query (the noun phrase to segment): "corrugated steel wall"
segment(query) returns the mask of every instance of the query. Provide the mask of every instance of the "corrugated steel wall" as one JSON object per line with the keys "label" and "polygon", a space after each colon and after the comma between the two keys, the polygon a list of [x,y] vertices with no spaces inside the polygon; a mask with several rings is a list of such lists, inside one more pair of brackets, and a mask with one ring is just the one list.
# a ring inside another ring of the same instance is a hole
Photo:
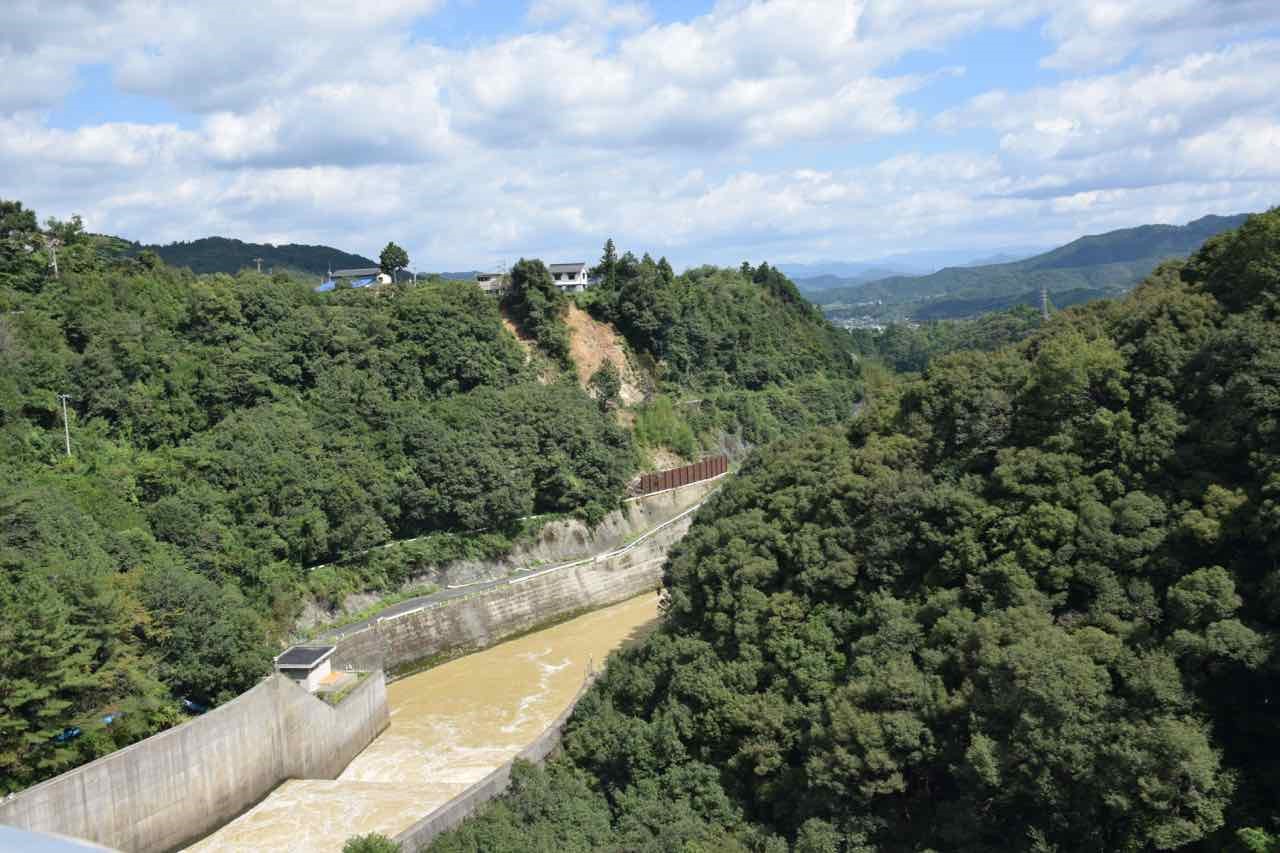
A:
{"label": "corrugated steel wall", "polygon": [[644,495],[666,490],[716,477],[728,472],[728,457],[716,455],[682,467],[641,475],[637,494]]}

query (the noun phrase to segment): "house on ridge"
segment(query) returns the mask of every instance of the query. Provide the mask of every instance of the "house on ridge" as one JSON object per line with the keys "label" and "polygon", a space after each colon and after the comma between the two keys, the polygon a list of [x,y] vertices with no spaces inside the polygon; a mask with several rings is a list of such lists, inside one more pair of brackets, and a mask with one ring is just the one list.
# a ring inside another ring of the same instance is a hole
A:
{"label": "house on ridge", "polygon": [[[587,264],[580,262],[572,263],[554,263],[546,266],[554,284],[561,292],[568,293],[582,292],[595,284],[596,280],[592,278]],[[475,280],[480,289],[488,293],[501,295],[508,289],[510,281],[508,272],[481,272],[476,274]]]}
{"label": "house on ridge", "polygon": [[547,266],[556,288],[567,293],[586,291],[592,284],[586,263],[581,262],[572,263],[554,263]]}

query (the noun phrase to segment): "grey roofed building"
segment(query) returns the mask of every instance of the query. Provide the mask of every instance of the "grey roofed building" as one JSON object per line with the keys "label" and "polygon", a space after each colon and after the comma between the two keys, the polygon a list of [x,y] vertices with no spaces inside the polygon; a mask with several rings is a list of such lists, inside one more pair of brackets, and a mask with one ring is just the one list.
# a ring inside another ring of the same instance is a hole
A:
{"label": "grey roofed building", "polygon": [[586,290],[592,283],[586,263],[582,262],[549,264],[547,268],[557,288],[564,292],[578,292]]}
{"label": "grey roofed building", "polygon": [[382,272],[380,268],[375,267],[373,268],[361,268],[345,269],[333,271],[330,275],[331,278],[357,278],[369,276],[375,276]]}
{"label": "grey roofed building", "polygon": [[335,651],[336,645],[314,646],[299,645],[291,647],[274,659],[277,669],[312,669]]}
{"label": "grey roofed building", "polygon": [[336,650],[335,645],[299,645],[291,647],[274,659],[276,671],[299,683],[312,694],[331,678],[331,667],[330,658]]}

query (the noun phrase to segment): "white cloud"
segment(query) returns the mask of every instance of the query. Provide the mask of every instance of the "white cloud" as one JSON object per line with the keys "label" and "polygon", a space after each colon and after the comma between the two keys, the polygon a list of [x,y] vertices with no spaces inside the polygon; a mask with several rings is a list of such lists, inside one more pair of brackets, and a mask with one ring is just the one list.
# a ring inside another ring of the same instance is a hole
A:
{"label": "white cloud", "polygon": [[1087,71],[1119,64],[1139,53],[1156,60],[1164,60],[1195,52],[1280,25],[1280,5],[1271,0],[1165,0],[1159,3],[1148,0],[1083,0],[1075,3],[1054,4],[1045,32],[1057,45],[1056,50],[1042,61],[1046,67],[1074,71]]}
{"label": "white cloud", "polygon": [[[442,0],[383,0],[364,4],[358,16],[339,1],[182,4],[153,0],[45,3],[13,0],[15,8],[0,38],[0,174],[17,177],[4,190],[56,216],[82,211],[92,226],[152,241],[220,233],[254,240],[272,234],[370,252],[394,237],[429,267],[470,266],[533,253],[580,256],[612,233],[622,245],[670,253],[680,262],[865,256],[918,247],[982,247],[1069,239],[1082,231],[1265,207],[1280,195],[1280,109],[1270,84],[1280,71],[1280,44],[1257,36],[1280,19],[1280,3],[1174,0],[1162,6],[1121,0],[935,0],[721,0],[705,15],[656,24],[648,4],[602,0],[533,0],[524,19],[529,32],[452,49],[408,37],[410,22],[449,10]],[[1053,46],[1043,63],[1064,73],[1060,83],[1035,89],[986,92],[937,117],[910,99],[954,71],[955,56],[941,54],[957,39],[988,27],[1039,27]],[[69,92],[84,63],[106,63],[122,91],[158,99],[184,114],[182,125],[114,122],[64,131],[47,126],[40,113]],[[860,143],[892,149],[865,166]]]}
{"label": "white cloud", "polygon": [[1249,179],[1280,176],[1278,149],[1270,146],[1280,115],[1280,106],[1270,82],[1280,71],[1280,42],[1259,41],[1186,56],[1174,62],[1067,80],[1061,84],[1018,93],[990,92],[938,117],[942,128],[987,127],[999,133],[999,147],[1009,170],[1024,177],[1010,183],[1007,192],[1037,195],[1183,183],[1188,177]]}

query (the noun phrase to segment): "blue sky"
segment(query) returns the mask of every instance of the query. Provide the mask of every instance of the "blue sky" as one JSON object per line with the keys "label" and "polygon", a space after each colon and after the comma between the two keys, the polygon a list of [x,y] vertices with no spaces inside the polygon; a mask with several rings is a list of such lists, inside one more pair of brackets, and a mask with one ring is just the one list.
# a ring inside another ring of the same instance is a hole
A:
{"label": "blue sky", "polygon": [[976,257],[1009,247],[1046,246],[1113,228],[1261,209],[1280,203],[1280,100],[1270,82],[1280,76],[1280,5],[1270,0],[726,0],[711,2],[576,0],[337,0],[174,3],[157,0],[14,0],[0,39],[0,195],[21,199],[44,215],[82,214],[91,228],[153,243],[218,234],[256,241],[325,243],[371,255],[394,238],[423,270],[489,267],[518,256],[590,260],[610,235],[623,247],[669,256],[677,266],[765,259],[777,263],[873,259],[903,252],[947,251]]}

